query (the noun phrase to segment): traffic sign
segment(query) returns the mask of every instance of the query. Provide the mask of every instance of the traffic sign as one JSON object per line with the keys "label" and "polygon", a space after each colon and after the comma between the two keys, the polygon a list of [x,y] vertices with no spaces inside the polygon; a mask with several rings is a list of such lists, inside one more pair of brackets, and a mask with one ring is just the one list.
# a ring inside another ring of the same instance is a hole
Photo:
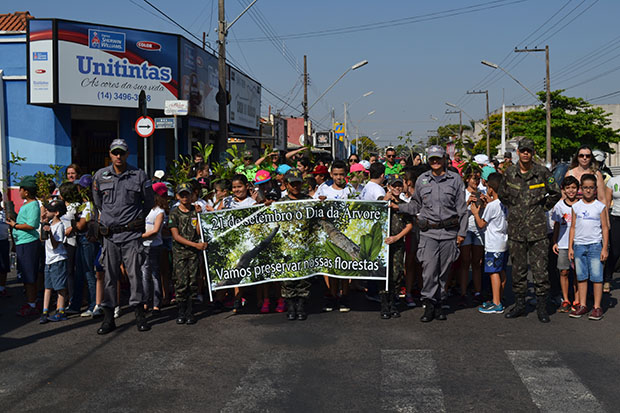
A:
{"label": "traffic sign", "polygon": [[172,117],[170,118],[155,118],[155,129],[174,129],[176,125],[176,118]]}
{"label": "traffic sign", "polygon": [[165,100],[165,106],[164,111],[165,115],[177,115],[184,116],[188,114],[189,105],[188,100]]}
{"label": "traffic sign", "polygon": [[135,130],[137,134],[141,137],[145,138],[150,136],[153,134],[155,127],[153,119],[147,116],[138,118],[135,124]]}

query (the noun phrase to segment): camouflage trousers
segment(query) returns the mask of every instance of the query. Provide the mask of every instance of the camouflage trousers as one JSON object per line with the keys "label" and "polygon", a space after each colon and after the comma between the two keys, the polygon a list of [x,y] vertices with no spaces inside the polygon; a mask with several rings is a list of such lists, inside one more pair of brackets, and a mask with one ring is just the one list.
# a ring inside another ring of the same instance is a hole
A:
{"label": "camouflage trousers", "polygon": [[523,297],[527,294],[528,255],[529,257],[529,262],[535,286],[535,292],[537,296],[544,296],[548,294],[550,286],[547,264],[548,262],[548,248],[549,242],[547,238],[534,241],[523,241],[509,240],[509,250],[512,261],[512,285],[513,293],[518,297]]}
{"label": "camouflage trousers", "polygon": [[[389,272],[388,287],[389,292],[394,293],[400,286],[404,277],[404,266],[405,244],[402,240],[389,246],[389,255],[388,262],[390,266]],[[384,287],[379,292],[385,292]]]}
{"label": "camouflage trousers", "polygon": [[301,279],[292,281],[286,281],[282,282],[281,287],[281,293],[282,297],[286,299],[297,298],[307,298],[310,293],[311,283],[310,278]]}
{"label": "camouflage trousers", "polygon": [[198,254],[196,254],[189,256],[180,256],[173,251],[173,277],[175,285],[176,301],[179,302],[186,302],[192,299],[196,296],[198,288],[197,285],[197,279],[199,264]]}

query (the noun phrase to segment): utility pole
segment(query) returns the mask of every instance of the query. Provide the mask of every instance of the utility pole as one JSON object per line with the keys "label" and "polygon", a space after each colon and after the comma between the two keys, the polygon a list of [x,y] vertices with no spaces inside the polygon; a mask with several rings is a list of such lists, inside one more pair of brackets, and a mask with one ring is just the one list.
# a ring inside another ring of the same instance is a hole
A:
{"label": "utility pole", "polygon": [[490,134],[489,111],[489,105],[488,90],[475,90],[471,91],[467,91],[467,94],[485,94],[486,100],[486,153],[488,158],[490,159]]}
{"label": "utility pole", "polygon": [[551,165],[551,119],[550,96],[550,70],[549,47],[547,44],[544,49],[540,48],[528,49],[530,48],[519,49],[515,48],[514,52],[545,52],[546,60],[546,161],[547,165]]}
{"label": "utility pole", "polygon": [[445,113],[448,114],[454,114],[458,113],[459,115],[459,138],[461,141],[462,143],[462,130],[463,132],[462,123],[462,111],[461,109],[453,111],[449,110],[446,110]]}
{"label": "utility pole", "polygon": [[304,120],[304,129],[303,133],[304,139],[304,145],[308,144],[308,93],[307,88],[308,84],[307,61],[307,57],[308,56],[304,55],[304,73],[303,77],[304,87],[303,114]]}
{"label": "utility pole", "polygon": [[331,150],[332,160],[335,160],[335,155],[336,147],[334,127],[335,121],[335,111],[333,107],[332,106],[331,113]]}
{"label": "utility pole", "polygon": [[227,117],[228,113],[227,108],[230,99],[230,95],[226,89],[226,37],[230,29],[249,8],[252,7],[257,0],[252,1],[229,25],[226,21],[225,10],[225,0],[218,0],[218,91],[216,96],[216,100],[218,104],[219,128],[219,136],[215,143],[213,152],[219,162],[219,155],[226,147],[228,143],[228,130]]}

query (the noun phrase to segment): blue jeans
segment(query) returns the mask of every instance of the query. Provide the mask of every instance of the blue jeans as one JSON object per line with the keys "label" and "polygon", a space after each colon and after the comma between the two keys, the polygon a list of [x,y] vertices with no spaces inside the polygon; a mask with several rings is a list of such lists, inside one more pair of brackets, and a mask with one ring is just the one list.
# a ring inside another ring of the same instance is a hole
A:
{"label": "blue jeans", "polygon": [[89,242],[84,234],[78,234],[77,239],[76,266],[74,292],[71,301],[70,310],[80,311],[83,298],[83,294],[84,280],[86,280],[88,291],[88,309],[92,311],[94,309],[96,301],[96,277],[94,268],[95,258],[97,250],[97,244]]}
{"label": "blue jeans", "polygon": [[160,308],[162,300],[162,291],[160,271],[159,266],[159,261],[164,247],[160,246],[150,247],[145,247],[145,249],[147,256],[141,268],[142,272],[143,298],[145,303],[154,307]]}
{"label": "blue jeans", "polygon": [[588,280],[599,283],[603,282],[603,270],[604,266],[600,259],[602,247],[602,243],[595,243],[584,245],[575,244],[573,247],[577,280],[581,282]]}

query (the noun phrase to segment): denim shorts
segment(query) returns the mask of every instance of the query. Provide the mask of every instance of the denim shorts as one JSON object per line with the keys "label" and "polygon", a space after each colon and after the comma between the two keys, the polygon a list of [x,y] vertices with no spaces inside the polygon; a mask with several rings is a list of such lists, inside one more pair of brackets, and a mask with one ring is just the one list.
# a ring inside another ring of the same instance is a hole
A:
{"label": "denim shorts", "polygon": [[598,283],[603,282],[603,272],[604,264],[601,262],[600,257],[602,249],[602,243],[594,243],[592,244],[582,245],[576,244],[573,246],[577,279],[580,282],[589,280]]}
{"label": "denim shorts", "polygon": [[55,291],[59,291],[67,288],[67,260],[63,258],[63,260],[55,262],[51,264],[45,264],[45,289],[51,289]]}
{"label": "denim shorts", "polygon": [[473,245],[480,246],[484,245],[482,236],[479,232],[467,231],[467,233],[465,239],[461,245],[464,246],[469,245]]}
{"label": "denim shorts", "polygon": [[494,273],[498,273],[505,270],[507,266],[509,253],[507,251],[503,252],[485,252],[484,259],[484,272],[490,274]]}

